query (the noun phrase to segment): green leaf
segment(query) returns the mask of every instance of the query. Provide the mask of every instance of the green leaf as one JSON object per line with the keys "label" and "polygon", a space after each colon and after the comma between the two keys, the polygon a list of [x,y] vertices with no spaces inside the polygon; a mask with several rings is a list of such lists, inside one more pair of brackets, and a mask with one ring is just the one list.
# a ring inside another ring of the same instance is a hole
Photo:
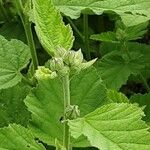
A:
{"label": "green leaf", "polygon": [[128,78],[131,74],[138,74],[141,70],[141,69],[145,67],[145,63],[143,60],[143,56],[138,53],[131,53],[131,59],[129,60],[125,58],[126,56],[121,54],[117,51],[115,51],[106,55],[100,60],[99,65],[97,68],[102,78],[104,83],[106,84],[107,88],[118,90],[121,86],[127,82]]}
{"label": "green leaf", "polygon": [[121,18],[123,22],[126,26],[134,26],[142,23],[148,21],[146,20],[150,20],[146,17],[141,15],[141,16],[137,14],[138,15],[134,14],[134,15],[129,14],[125,13],[127,14],[123,14],[122,13]]}
{"label": "green leaf", "polygon": [[55,142],[56,150],[66,150],[66,148],[62,146],[58,140],[56,138]]}
{"label": "green leaf", "polygon": [[110,32],[105,32],[101,34],[96,34],[91,36],[91,39],[98,41],[111,42],[119,42],[116,37],[116,34],[113,32],[108,31]]}
{"label": "green leaf", "polygon": [[149,93],[142,95],[143,94],[138,94],[134,95],[130,98],[130,102],[133,103],[137,103],[140,104],[138,105],[142,107],[142,106],[146,107],[144,109],[145,115],[143,119],[147,122],[150,123],[150,93]]}
{"label": "green leaf", "polygon": [[[128,0],[106,0],[90,0],[86,1],[82,0],[78,1],[80,0],[53,0],[54,4],[61,12],[67,16],[69,16],[73,19],[76,19],[80,17],[81,13],[90,13],[90,15],[92,10],[93,12],[93,13],[99,15],[103,13],[104,12],[108,12],[112,11],[116,13],[122,17],[123,15],[123,21],[125,22],[129,22],[128,19],[130,19],[131,21],[130,16],[133,18],[134,18],[132,21],[136,20],[134,26],[136,22],[138,24],[142,22],[144,19],[144,22],[150,19],[150,1],[148,0],[134,0],[136,1]],[[141,20],[137,19],[138,17],[142,17]],[[124,15],[128,13],[128,17]],[[86,10],[91,10],[91,11],[86,12],[88,11]],[[129,25],[131,24],[126,24]]]}
{"label": "green leaf", "polygon": [[107,93],[109,99],[114,103],[129,103],[129,100],[128,99],[123,93],[115,91],[116,90],[108,90]]}
{"label": "green leaf", "polygon": [[34,21],[36,26],[35,27],[38,37],[41,43],[47,52],[51,55],[53,55],[58,46],[64,47],[66,50],[70,50],[73,44],[74,39],[72,31],[70,26],[69,25],[65,26],[62,20],[62,18],[60,14],[55,8],[52,3],[51,0],[33,0],[33,9]]}
{"label": "green leaf", "polygon": [[26,97],[29,92],[30,88],[22,83],[19,83],[19,84],[11,88],[10,88],[3,90],[0,91],[0,127],[2,127],[10,124],[11,123],[15,123],[20,124],[26,127],[29,122],[30,117],[30,113],[27,109],[23,101],[25,97]]}
{"label": "green leaf", "polygon": [[121,21],[118,21],[116,24],[117,28],[116,32],[110,32],[112,31],[102,33],[100,34],[95,34],[91,36],[91,39],[98,41],[108,42],[115,43],[120,43],[118,42],[123,40],[126,41],[136,40],[142,38],[143,36],[147,31],[148,22],[146,22],[133,26],[129,26],[129,27],[124,25]]}
{"label": "green leaf", "polygon": [[86,136],[90,142],[92,146],[99,148],[101,150],[138,150],[136,149],[145,150],[149,150],[150,148],[150,133],[146,130],[148,130],[148,126],[141,119],[144,114],[142,110],[138,107],[132,104],[123,103],[121,104],[114,103],[112,104],[105,105],[91,113],[82,118],[79,118],[74,120],[70,120],[69,123],[71,133],[74,138],[78,138],[82,134]]}
{"label": "green leaf", "polygon": [[[57,78],[56,79],[50,80],[40,80],[39,83],[38,87],[34,89],[30,95],[26,97],[25,104],[27,105],[28,109],[32,114],[32,119],[30,127],[31,129],[39,139],[46,143],[50,145],[55,145],[55,138],[57,138],[61,143],[62,141],[63,129],[63,125],[60,121],[60,120],[63,115],[63,90],[61,81]],[[81,112],[81,116],[93,111],[96,108],[107,103],[108,103],[107,94],[106,88],[104,87],[100,78],[97,74],[97,72],[94,68],[90,68],[90,69],[85,70],[78,75],[73,77],[71,81],[71,104],[78,105]],[[74,145],[81,146],[82,146],[86,143],[83,142],[84,138],[80,139],[82,140],[77,141],[73,141]]]}
{"label": "green leaf", "polygon": [[6,88],[14,86],[21,81],[22,77],[21,73],[20,72],[29,62],[30,56],[30,52],[29,48],[25,44],[20,41],[16,40],[7,41],[4,37],[0,36],[0,61],[1,59],[0,68],[0,89],[6,89]]}
{"label": "green leaf", "polygon": [[21,23],[19,22],[12,22],[8,23],[8,22],[4,24],[0,29],[0,34],[6,38],[7,40],[16,39],[23,41],[24,43],[28,42],[26,40],[25,32],[23,27]]}
{"label": "green leaf", "polygon": [[104,86],[100,77],[98,74],[97,70],[95,68],[91,67],[91,68],[81,72],[79,75],[74,76],[72,80],[71,81],[71,99],[72,103],[79,106],[81,116],[83,116],[93,111],[100,106],[105,104],[109,102],[109,101],[107,98],[107,90],[105,86]]}
{"label": "green leaf", "polygon": [[7,127],[1,128],[0,131],[0,149],[5,150],[32,150],[30,149],[35,150],[44,150],[44,147],[40,144],[39,144],[33,139],[35,138],[29,130],[19,125],[13,124],[12,124]]}
{"label": "green leaf", "polygon": [[[124,34],[125,35],[121,35],[124,37],[125,41],[129,41],[134,40],[141,39],[145,33],[146,33],[148,29],[146,29],[148,25],[148,22],[146,22],[133,26],[129,26],[129,27],[124,25],[122,22],[118,21],[116,25],[117,27],[117,29],[121,29],[121,30]],[[118,34],[117,32],[118,30],[116,31],[116,35]]]}

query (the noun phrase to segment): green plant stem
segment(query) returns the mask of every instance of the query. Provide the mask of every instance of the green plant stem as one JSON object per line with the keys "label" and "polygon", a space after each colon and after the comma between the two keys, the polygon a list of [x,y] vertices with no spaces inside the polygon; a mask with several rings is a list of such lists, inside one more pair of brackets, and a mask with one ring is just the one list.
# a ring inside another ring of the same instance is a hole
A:
{"label": "green plant stem", "polygon": [[72,27],[82,40],[84,41],[84,37],[77,27],[75,25],[72,20],[68,17],[66,17],[68,21]]}
{"label": "green plant stem", "polygon": [[22,23],[24,27],[25,32],[28,44],[29,48],[30,46],[30,51],[32,59],[34,71],[37,70],[38,64],[38,60],[36,51],[34,42],[33,37],[32,31],[31,24],[29,21],[28,17],[24,15],[22,11],[23,11],[23,8],[21,0],[17,1],[19,0],[16,0],[16,3],[19,15],[21,19]]}
{"label": "green plant stem", "polygon": [[64,120],[65,120],[64,124],[63,139],[63,145],[66,149],[67,150],[71,150],[70,141],[70,136],[69,127],[67,122],[66,113],[66,109],[69,105],[70,107],[70,82],[69,75],[67,75],[63,77],[63,85],[64,99]]}
{"label": "green plant stem", "polygon": [[29,85],[29,86],[33,87],[34,85],[34,83],[23,75],[22,76],[22,81],[23,81]]}
{"label": "green plant stem", "polygon": [[[150,87],[147,82],[143,75],[141,74],[143,73],[139,73],[139,75],[148,93],[149,91],[150,93]],[[126,44],[126,42],[124,42],[123,45],[123,51],[124,49],[129,59],[131,59],[130,52],[129,54],[128,48]]]}
{"label": "green plant stem", "polygon": [[90,51],[89,42],[89,38],[88,25],[88,15],[84,14],[83,17],[84,31],[84,35],[85,39],[84,37],[84,42],[86,50],[86,59],[89,60],[91,59]]}
{"label": "green plant stem", "polygon": [[3,14],[7,21],[8,20],[9,22],[9,19],[7,15],[6,10],[3,5],[3,1],[1,0],[0,1],[0,10],[1,10]]}
{"label": "green plant stem", "polygon": [[144,85],[148,93],[149,91],[150,93],[150,87],[147,82],[143,75],[142,74],[141,72],[140,74],[139,74],[141,79],[142,79]]}
{"label": "green plant stem", "polygon": [[24,27],[27,39],[28,43],[29,48],[30,46],[30,50],[32,58],[32,59],[34,70],[34,71],[37,70],[38,66],[38,60],[36,51],[34,42],[32,33],[31,24],[30,22],[26,23],[22,23],[24,24]]}

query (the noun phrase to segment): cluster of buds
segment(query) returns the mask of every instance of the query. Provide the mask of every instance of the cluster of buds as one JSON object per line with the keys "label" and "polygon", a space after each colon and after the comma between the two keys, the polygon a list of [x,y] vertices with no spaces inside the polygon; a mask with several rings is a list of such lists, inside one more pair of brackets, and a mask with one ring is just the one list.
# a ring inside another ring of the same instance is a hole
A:
{"label": "cluster of buds", "polygon": [[58,48],[56,52],[55,53],[54,57],[53,57],[46,63],[46,67],[41,67],[37,70],[36,75],[39,79],[39,77],[49,78],[53,78],[57,76],[65,76],[66,74],[73,75],[79,73],[80,71],[89,67],[96,61],[96,59],[89,61],[88,62],[84,61],[83,55],[81,51],[82,50],[74,51],[72,50],[68,51],[63,48]]}
{"label": "cluster of buds", "polygon": [[55,71],[61,74],[62,75],[66,74],[67,73],[72,74],[70,75],[75,74],[80,72],[80,71],[89,67],[97,60],[95,59],[88,62],[85,62],[83,56],[82,51],[81,53],[81,49],[77,51],[73,51],[73,50],[68,51],[62,48],[58,48],[56,52],[55,53],[54,59],[53,57],[49,62],[50,62],[49,64],[51,65],[49,65],[51,70],[54,71]]}

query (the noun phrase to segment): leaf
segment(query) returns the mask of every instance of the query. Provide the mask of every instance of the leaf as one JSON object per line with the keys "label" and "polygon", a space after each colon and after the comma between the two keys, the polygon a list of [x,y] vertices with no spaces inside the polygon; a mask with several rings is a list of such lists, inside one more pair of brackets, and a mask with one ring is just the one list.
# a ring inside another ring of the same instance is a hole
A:
{"label": "leaf", "polygon": [[143,36],[147,31],[148,22],[146,22],[133,26],[129,26],[129,27],[124,25],[121,21],[118,21],[116,24],[117,28],[116,32],[112,32],[110,31],[99,34],[95,34],[91,36],[91,39],[98,41],[109,42],[114,43],[118,43],[122,41],[123,40],[127,42],[128,41],[134,40],[141,39]]}
{"label": "leaf", "polygon": [[[117,26],[118,29],[122,29],[120,30],[123,31],[124,35],[120,35],[123,36],[126,41],[137,40],[137,39],[141,39],[145,33],[146,33],[148,29],[147,30],[148,22],[146,22],[133,26],[129,26],[129,27],[124,25],[122,22],[118,21],[116,26]],[[117,30],[116,33],[117,35]]]}
{"label": "leaf", "polygon": [[25,44],[26,42],[26,38],[24,29],[21,23],[16,22],[12,22],[8,23],[8,22],[4,24],[0,29],[0,34],[6,38],[7,40],[16,39],[23,41]]}
{"label": "leaf", "polygon": [[99,34],[95,34],[90,37],[90,39],[92,39],[98,41],[111,42],[118,42],[117,37],[116,39],[116,34],[113,32],[108,31],[110,32],[106,32]]}
{"label": "leaf", "polygon": [[57,139],[55,141],[56,150],[65,150],[67,149],[63,147]]}
{"label": "leaf", "polygon": [[[60,80],[56,78],[57,79],[49,80],[39,80],[39,84],[38,87],[33,90],[31,94],[26,97],[25,104],[27,105],[28,109],[32,114],[32,119],[30,127],[31,129],[39,139],[46,143],[50,145],[55,145],[55,138],[57,138],[61,143],[62,141],[63,129],[63,125],[60,121],[63,115],[63,91],[62,84]],[[100,78],[97,74],[96,69],[93,68],[85,70],[78,75],[73,77],[71,81],[71,104],[78,105],[81,112],[81,116],[82,116],[92,111],[96,108],[107,103],[108,103],[107,94],[106,88],[104,87]],[[80,139],[82,140],[76,141],[71,141],[73,142],[75,146],[82,146],[86,143],[83,142],[84,138]]]}
{"label": "leaf", "polygon": [[65,26],[62,20],[62,18],[60,14],[55,8],[52,3],[51,0],[33,0],[33,9],[34,21],[36,26],[35,27],[38,37],[41,43],[47,52],[51,55],[53,55],[57,47],[60,46],[66,49],[66,50],[70,50],[73,44],[74,39],[72,31],[70,26],[69,25]]}
{"label": "leaf", "polygon": [[14,86],[21,81],[22,77],[21,73],[19,72],[28,64],[30,57],[30,51],[28,47],[20,41],[16,40],[7,41],[4,37],[0,36],[0,61],[1,59],[0,68],[0,89],[6,89],[6,88]]}
{"label": "leaf", "polygon": [[18,150],[44,150],[44,148],[41,144],[35,143],[37,142],[33,139],[35,138],[29,130],[19,125],[13,124],[12,124],[7,127],[1,128],[0,131],[0,149],[7,150],[13,150],[11,149]]}
{"label": "leaf", "polygon": [[138,103],[140,107],[144,107],[142,106],[146,107],[144,109],[145,115],[143,119],[147,122],[150,123],[150,93],[147,93],[143,95],[141,94],[136,94],[131,97],[130,100],[131,103]]}
{"label": "leaf", "polygon": [[93,111],[100,106],[105,104],[109,102],[107,98],[107,90],[105,86],[104,86],[100,77],[99,75],[98,77],[98,73],[96,69],[92,67],[92,68],[86,70],[81,72],[79,75],[74,76],[72,80],[71,81],[71,100],[73,104],[78,105],[80,110],[81,116],[83,116]]}
{"label": "leaf", "polygon": [[104,83],[106,84],[107,88],[118,90],[121,86],[127,82],[128,78],[131,74],[138,74],[141,70],[141,69],[145,67],[145,63],[142,58],[142,57],[143,56],[138,53],[131,53],[131,60],[126,60],[123,55],[116,51],[113,52],[106,55],[100,60],[99,65],[97,68],[101,76]]}
{"label": "leaf", "polygon": [[150,133],[146,130],[148,130],[148,126],[141,119],[144,114],[142,110],[138,107],[132,104],[123,103],[121,104],[114,103],[112,104],[105,105],[91,113],[82,118],[79,118],[74,120],[70,120],[69,123],[71,133],[74,138],[78,138],[82,134],[88,137],[89,142],[90,141],[91,145],[100,149],[101,150],[138,150],[136,149],[145,150],[149,150],[150,148]]}
{"label": "leaf", "polygon": [[109,99],[114,103],[129,103],[129,100],[128,99],[123,93],[115,91],[116,90],[108,90],[107,93]]}
{"label": "leaf", "polygon": [[[123,15],[123,21],[125,22],[129,22],[128,19],[132,20],[130,19],[130,15],[133,19],[134,18],[131,23],[135,21],[134,26],[136,22],[138,24],[140,23],[138,22],[146,21],[150,19],[150,1],[148,0],[134,0],[136,1],[128,0],[120,0],[118,3],[118,0],[90,0],[86,1],[82,0],[78,1],[80,0],[53,0],[54,4],[61,12],[67,16],[69,16],[73,19],[76,19],[80,17],[81,13],[88,13],[87,10],[91,10],[90,13],[90,15],[92,10],[94,14],[100,15],[104,12],[108,12],[112,11],[116,13],[122,17]],[[139,17],[144,17],[140,19],[142,20],[136,20]],[[126,15],[127,13],[128,17],[124,15]],[[126,24],[129,25],[131,24]],[[146,19],[143,19],[144,18]]]}
{"label": "leaf", "polygon": [[10,124],[11,123],[15,123],[20,124],[26,127],[29,122],[30,117],[30,113],[27,109],[23,101],[25,97],[26,97],[29,92],[30,88],[22,83],[19,83],[19,84],[11,88],[6,89],[4,90],[0,90],[0,127],[6,126]]}
{"label": "leaf", "polygon": [[140,17],[137,13],[137,16],[135,13],[134,15],[128,14],[123,14],[122,13],[121,18],[123,22],[126,26],[132,26],[140,24],[145,22],[149,19],[146,17],[141,15]]}

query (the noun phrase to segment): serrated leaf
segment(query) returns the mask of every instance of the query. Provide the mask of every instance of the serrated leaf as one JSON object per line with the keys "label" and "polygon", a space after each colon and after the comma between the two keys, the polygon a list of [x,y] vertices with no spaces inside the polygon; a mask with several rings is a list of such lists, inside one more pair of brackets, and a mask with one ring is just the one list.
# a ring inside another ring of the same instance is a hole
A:
{"label": "serrated leaf", "polygon": [[[133,26],[129,26],[129,27],[124,25],[122,22],[118,21],[116,25],[117,27],[115,28],[117,28],[116,32],[112,32],[110,31],[99,34],[95,34],[91,36],[91,39],[98,41],[109,42],[114,43],[118,43],[122,40],[127,41],[125,42],[133,40],[141,39],[143,36],[147,31],[148,22],[146,22]],[[121,36],[119,37],[124,39],[119,39],[118,35]]]}
{"label": "serrated leaf", "polygon": [[74,138],[78,138],[82,134],[88,137],[89,142],[90,141],[91,145],[100,149],[101,150],[138,150],[136,149],[145,150],[149,150],[150,148],[150,133],[146,130],[148,130],[148,125],[147,127],[146,123],[141,120],[142,116],[144,116],[142,109],[134,105],[125,103],[119,104],[114,103],[112,104],[105,105],[91,113],[82,118],[79,118],[74,120],[70,120],[69,123],[71,133]]}
{"label": "serrated leaf", "polygon": [[13,150],[11,149],[18,150],[43,150],[45,149],[42,145],[37,143],[34,139],[35,138],[29,130],[19,125],[13,124],[12,124],[7,127],[1,128],[0,131],[0,149],[5,150]]}
{"label": "serrated leaf", "polygon": [[[130,16],[135,18],[132,20],[136,20],[137,21],[133,24],[135,25],[135,23],[139,24],[140,21],[140,23],[144,20],[144,22],[150,19],[150,14],[149,16],[150,8],[150,1],[148,0],[134,0],[136,1],[128,0],[106,0],[86,0],[88,1],[80,0],[81,1],[75,0],[53,0],[54,4],[61,12],[67,16],[69,16],[73,19],[76,19],[80,17],[81,13],[89,13],[85,10],[91,10],[90,13],[90,15],[92,10],[94,12],[92,13],[99,15],[103,13],[104,12],[108,12],[112,11],[118,14],[122,17],[122,16],[124,17],[123,20],[124,22],[128,22],[128,19],[130,19]],[[142,20],[137,20],[135,19],[139,16],[139,17],[143,16]],[[123,15],[128,14],[128,17]],[[129,25],[131,24],[126,24]],[[145,19],[143,19],[144,17]],[[126,13],[127,12],[129,13]]]}
{"label": "serrated leaf", "polygon": [[6,126],[10,124],[11,123],[15,123],[20,124],[26,127],[29,122],[30,117],[30,113],[27,109],[23,101],[24,99],[27,95],[29,93],[30,87],[27,86],[22,83],[19,83],[19,84],[11,88],[6,89],[4,90],[0,90],[0,127]]}
{"label": "serrated leaf", "polygon": [[58,140],[56,138],[55,142],[56,150],[66,150],[66,148],[62,146]]}
{"label": "serrated leaf", "polygon": [[[63,125],[60,121],[60,120],[63,115],[63,91],[62,84],[58,78],[51,80],[40,80],[37,88],[33,90],[31,94],[26,98],[25,102],[29,110],[32,114],[32,119],[30,127],[37,137],[44,142],[49,144],[50,145],[55,145],[55,138],[56,138],[61,142],[62,142],[63,130]],[[107,103],[108,103],[107,94],[106,88],[104,87],[100,78],[97,74],[96,69],[93,68],[85,70],[78,75],[73,77],[71,81],[71,104],[78,105],[81,112],[81,116],[82,116],[92,111],[96,108]],[[81,146],[83,146],[84,142],[82,142],[84,138],[80,139],[82,140],[77,141],[73,141],[74,145]]]}
{"label": "serrated leaf", "polygon": [[128,78],[131,74],[138,74],[141,70],[141,69],[145,67],[142,57],[144,56],[137,54],[139,53],[131,53],[131,58],[130,60],[126,60],[122,54],[119,53],[121,52],[115,52],[115,51],[106,55],[101,59],[99,63],[98,70],[103,80],[107,87],[108,88],[118,90],[121,86],[127,82]]}
{"label": "serrated leaf", "polygon": [[108,90],[107,93],[109,99],[114,103],[129,103],[129,100],[128,99],[123,93],[115,91],[116,90]]}
{"label": "serrated leaf", "polygon": [[110,42],[119,42],[116,37],[116,34],[113,32],[112,32],[108,31],[110,32],[105,32],[101,34],[96,34],[91,36],[90,38],[93,40],[99,41]]}
{"label": "serrated leaf", "polygon": [[62,18],[60,14],[55,8],[52,3],[51,0],[33,0],[33,9],[34,21],[36,26],[35,27],[38,37],[41,43],[47,52],[51,55],[53,55],[55,51],[58,46],[64,47],[66,50],[70,50],[73,44],[74,39],[72,31],[70,26],[69,25],[65,26],[62,20]]}
{"label": "serrated leaf", "polygon": [[[116,25],[118,29],[121,29],[124,33],[124,35],[122,35],[126,41],[137,40],[137,39],[141,39],[145,33],[146,33],[148,29],[147,30],[148,22],[146,22],[133,26],[129,26],[129,27],[124,25],[122,22],[118,21]],[[116,34],[117,36],[117,32],[116,30]]]}
{"label": "serrated leaf", "polygon": [[30,57],[30,52],[29,48],[25,44],[18,40],[12,39],[11,41],[7,41],[4,37],[0,36],[0,62],[1,60],[0,67],[0,89],[6,89],[6,88],[14,86],[21,81],[22,77],[21,73],[19,72],[28,64]]}
{"label": "serrated leaf", "polygon": [[139,105],[139,106],[143,107],[144,105],[145,109],[144,107],[145,117],[143,118],[146,122],[150,123],[150,93],[147,93],[143,95],[141,94],[136,94],[131,97],[130,100],[131,103],[138,103]]}

